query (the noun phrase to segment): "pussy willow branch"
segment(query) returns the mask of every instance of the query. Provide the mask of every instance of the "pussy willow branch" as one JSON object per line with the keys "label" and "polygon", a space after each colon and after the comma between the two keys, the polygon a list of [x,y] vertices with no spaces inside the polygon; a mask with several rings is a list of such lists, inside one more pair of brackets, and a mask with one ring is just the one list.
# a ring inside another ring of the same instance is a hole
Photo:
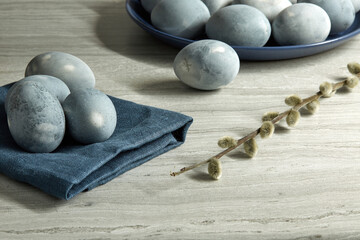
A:
{"label": "pussy willow branch", "polygon": [[[169,175],[173,176],[176,176],[193,169],[198,167],[209,163],[211,159],[219,159],[243,144],[249,140],[257,136],[260,132],[260,126],[259,128],[250,133],[244,137],[237,140],[237,144],[234,146],[228,148],[210,158],[206,160],[187,167],[182,168],[181,170],[177,172],[173,172]],[[309,103],[315,100],[317,100],[325,96],[320,92],[322,91],[320,91],[315,94],[307,98],[303,99],[303,101],[288,110],[281,113],[271,121],[274,124],[278,122],[284,118],[289,114],[291,110],[299,110],[305,106]],[[346,82],[346,80],[333,84],[333,89],[332,93],[335,93],[336,91],[344,86]]]}

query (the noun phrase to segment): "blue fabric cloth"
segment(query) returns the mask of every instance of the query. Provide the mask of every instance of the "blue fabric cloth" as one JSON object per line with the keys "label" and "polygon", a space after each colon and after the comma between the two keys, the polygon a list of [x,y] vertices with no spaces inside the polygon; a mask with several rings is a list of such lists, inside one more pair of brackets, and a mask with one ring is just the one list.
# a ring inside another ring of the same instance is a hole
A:
{"label": "blue fabric cloth", "polygon": [[57,198],[69,199],[83,191],[92,189],[111,180],[121,174],[150,160],[155,157],[180,145],[184,142],[187,131],[192,122],[192,118],[179,113],[142,105],[112,97],[110,97],[114,104],[117,111],[118,122],[114,133],[111,138],[104,142],[86,145],[82,145],[72,140],[70,136],[65,136],[61,145],[53,153],[29,153],[22,150],[11,137],[8,127],[4,107],[5,97],[10,85],[0,87],[0,172],[16,180],[28,183]]}

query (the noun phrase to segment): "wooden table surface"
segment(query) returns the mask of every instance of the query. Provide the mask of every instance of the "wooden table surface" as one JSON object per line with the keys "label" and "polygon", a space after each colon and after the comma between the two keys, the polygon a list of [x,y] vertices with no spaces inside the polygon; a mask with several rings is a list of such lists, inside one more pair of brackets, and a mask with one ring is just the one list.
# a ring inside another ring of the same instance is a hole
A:
{"label": "wooden table surface", "polygon": [[21,79],[27,64],[34,56],[47,51],[64,51],[80,57],[91,67],[97,79],[96,87],[108,94],[138,103],[180,112],[192,116],[194,120],[184,145],[158,157],[102,186],[81,194],[68,201],[56,199],[31,186],[0,175],[0,239],[232,239],[360,239],[360,91],[358,87],[352,91],[341,90],[334,97],[322,100],[319,113],[312,115],[304,113],[297,128],[288,128],[285,123],[280,123],[272,139],[258,140],[259,154],[253,159],[246,158],[239,149],[223,158],[223,177],[218,182],[208,178],[206,166],[177,177],[168,176],[170,172],[208,158],[221,150],[217,146],[217,139],[225,135],[241,137],[260,126],[262,113],[272,110],[282,111],[288,108],[284,103],[284,98],[293,93],[306,98],[316,92],[320,83],[327,81],[335,82],[347,76],[347,62],[360,61],[360,35],[331,51],[313,56],[285,61],[255,62],[241,61],[241,70],[233,82],[221,90],[208,92],[191,89],[177,80],[172,68],[172,62],[178,51],[153,38],[134,23],[126,13],[124,0],[0,0],[0,85]]}

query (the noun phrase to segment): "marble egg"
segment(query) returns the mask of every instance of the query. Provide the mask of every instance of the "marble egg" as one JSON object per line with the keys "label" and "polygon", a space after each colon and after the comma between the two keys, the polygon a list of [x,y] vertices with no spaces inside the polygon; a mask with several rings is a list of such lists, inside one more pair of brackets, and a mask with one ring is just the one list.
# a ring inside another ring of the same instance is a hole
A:
{"label": "marble egg", "polygon": [[265,45],[270,37],[271,33],[271,27],[269,22],[265,15],[259,10],[253,7],[240,4],[233,5],[222,8],[213,14],[206,25],[206,32],[209,38],[219,40],[231,45],[255,47],[261,47]]}
{"label": "marble egg", "polygon": [[234,1],[230,0],[202,0],[202,1],[208,8],[211,16],[212,15],[215,13],[215,12],[224,7],[231,4]]}
{"label": "marble egg", "polygon": [[163,0],[158,3],[155,7],[151,13],[151,21],[154,26],[160,30],[173,35],[180,37],[186,38],[193,39],[200,35],[204,32],[204,28],[206,23],[210,17],[210,13],[208,9],[204,3],[200,0]]}
{"label": "marble egg", "polygon": [[351,26],[354,21],[355,17],[355,10],[351,0],[298,0],[298,3],[311,3],[316,5],[320,7],[326,11],[330,18],[331,24],[331,29],[330,34],[336,34],[344,31]]}
{"label": "marble egg", "polygon": [[80,143],[87,144],[102,142],[110,138],[114,131],[117,123],[117,114],[113,103],[107,95],[97,89],[91,88],[87,88],[83,89],[77,89],[71,92],[69,96],[64,100],[63,107],[67,122],[67,128],[71,136]]}
{"label": "marble egg", "polygon": [[153,8],[155,7],[157,3],[161,1],[162,0],[141,0],[141,4],[142,6],[147,12],[151,13]]}
{"label": "marble egg", "polygon": [[5,112],[7,112],[7,106],[9,101],[8,100],[10,97],[14,88],[19,84],[24,81],[32,81],[37,82],[43,85],[46,89],[47,90],[57,98],[61,104],[62,104],[65,99],[70,93],[70,91],[66,84],[58,78],[46,75],[32,75],[34,76],[29,76],[22,79],[16,82],[8,91],[5,101]]}
{"label": "marble egg", "polygon": [[68,87],[72,91],[77,88],[87,88],[95,86],[95,77],[92,71],[88,65],[80,59],[70,54],[62,52],[48,52],[39,55],[33,58],[28,64],[25,72],[25,76],[38,75],[48,75],[56,77],[63,81]]}
{"label": "marble egg", "polygon": [[307,3],[297,3],[287,8],[280,13],[275,19],[272,24],[273,37],[278,44],[283,45],[295,45],[310,44],[320,42],[325,40],[329,34],[331,26],[330,20],[327,14],[323,9],[316,5]]}
{"label": "marble egg", "polygon": [[255,7],[256,8],[263,12],[270,22],[272,22],[279,13],[286,8],[292,5],[292,3],[288,0],[271,0],[273,1],[265,0],[234,0],[234,4],[243,4]]}
{"label": "marble egg", "polygon": [[174,61],[173,65],[176,76],[184,83],[191,87],[202,90],[212,90],[217,89],[230,83],[238,74],[240,66],[240,61],[236,51],[228,45],[220,41],[214,40],[201,40],[190,44],[183,48],[177,55]]}
{"label": "marble egg", "polygon": [[18,145],[26,151],[38,153],[46,153],[54,151],[60,144],[64,136],[65,130],[65,118],[63,110],[60,103],[56,97],[52,94],[40,83],[33,81],[22,81],[21,83],[17,84],[8,100],[7,119],[10,132],[13,138]]}
{"label": "marble egg", "polygon": [[360,0],[352,0],[353,5],[356,13],[360,10]]}

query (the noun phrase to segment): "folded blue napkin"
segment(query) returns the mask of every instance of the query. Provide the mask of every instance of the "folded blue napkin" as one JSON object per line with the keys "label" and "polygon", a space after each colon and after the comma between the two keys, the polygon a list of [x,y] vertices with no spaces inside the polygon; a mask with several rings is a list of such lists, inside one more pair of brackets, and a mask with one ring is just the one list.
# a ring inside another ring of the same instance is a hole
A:
{"label": "folded blue napkin", "polygon": [[4,101],[10,85],[0,87],[0,172],[16,180],[28,183],[57,198],[69,199],[83,191],[92,189],[111,180],[121,174],[150,160],[155,157],[180,145],[184,142],[187,131],[193,118],[179,113],[142,105],[112,97],[110,97],[114,104],[118,114],[117,126],[111,138],[104,142],[86,145],[82,145],[72,140],[70,136],[65,137],[61,145],[53,153],[29,153],[22,150],[11,137],[8,127],[4,107]]}

